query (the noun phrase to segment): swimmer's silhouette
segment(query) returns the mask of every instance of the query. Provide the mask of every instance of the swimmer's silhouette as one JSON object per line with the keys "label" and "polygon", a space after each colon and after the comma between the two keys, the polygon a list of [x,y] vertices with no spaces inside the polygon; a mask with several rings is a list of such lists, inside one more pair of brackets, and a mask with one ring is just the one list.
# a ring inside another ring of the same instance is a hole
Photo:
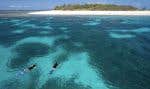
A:
{"label": "swimmer's silhouette", "polygon": [[55,71],[59,64],[56,62],[52,67],[51,71],[48,73],[51,74]]}
{"label": "swimmer's silhouette", "polygon": [[30,70],[28,71],[30,71],[36,67],[36,65],[34,64],[26,69]]}
{"label": "swimmer's silhouette", "polygon": [[32,65],[27,68],[23,69],[23,70],[18,72],[16,75],[17,76],[24,75],[26,73],[32,71],[35,67],[36,69],[36,64],[34,64]]}

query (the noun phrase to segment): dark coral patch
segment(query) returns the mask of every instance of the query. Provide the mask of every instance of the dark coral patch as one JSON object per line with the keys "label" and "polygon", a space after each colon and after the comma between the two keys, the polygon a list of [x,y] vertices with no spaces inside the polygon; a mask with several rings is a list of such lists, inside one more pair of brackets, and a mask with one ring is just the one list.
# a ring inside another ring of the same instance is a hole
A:
{"label": "dark coral patch", "polygon": [[46,55],[53,50],[48,46],[48,45],[40,43],[26,43],[19,45],[13,50],[17,52],[18,56],[15,57],[11,59],[10,63],[10,67],[13,68],[18,68],[25,65],[25,64],[29,62],[31,58],[36,57],[41,57]]}

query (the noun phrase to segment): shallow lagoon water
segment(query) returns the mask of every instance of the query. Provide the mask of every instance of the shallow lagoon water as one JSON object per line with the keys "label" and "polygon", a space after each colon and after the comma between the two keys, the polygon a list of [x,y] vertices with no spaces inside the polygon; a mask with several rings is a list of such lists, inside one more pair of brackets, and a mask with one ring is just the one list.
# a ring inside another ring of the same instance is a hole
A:
{"label": "shallow lagoon water", "polygon": [[[0,79],[0,89],[150,89],[150,53],[150,16],[136,16],[135,17],[129,16],[128,17],[122,16],[43,16],[28,17],[10,17],[5,20],[2,16],[0,19]],[[30,72],[18,76],[17,74],[25,68],[32,64],[37,64],[37,68]],[[52,66],[56,61],[60,64],[57,69],[53,74],[49,74]]]}

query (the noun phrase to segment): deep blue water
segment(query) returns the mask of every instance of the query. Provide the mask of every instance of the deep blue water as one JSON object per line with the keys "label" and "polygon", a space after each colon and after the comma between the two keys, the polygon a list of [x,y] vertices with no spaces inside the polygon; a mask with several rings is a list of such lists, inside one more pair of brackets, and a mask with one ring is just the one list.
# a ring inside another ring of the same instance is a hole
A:
{"label": "deep blue water", "polygon": [[[0,17],[0,89],[150,89],[150,16],[30,16],[24,17],[18,16],[20,17]],[[38,66],[30,72],[27,72],[22,75],[17,75],[23,70],[32,65],[32,64],[36,64]],[[52,66],[57,60],[59,64],[58,68],[51,74],[49,74]]]}

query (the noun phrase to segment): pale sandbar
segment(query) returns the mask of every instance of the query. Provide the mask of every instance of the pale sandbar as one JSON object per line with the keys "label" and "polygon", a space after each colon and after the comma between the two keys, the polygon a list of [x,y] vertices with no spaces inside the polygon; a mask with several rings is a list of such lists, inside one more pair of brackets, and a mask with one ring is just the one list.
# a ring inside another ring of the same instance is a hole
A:
{"label": "pale sandbar", "polygon": [[33,15],[141,15],[139,16],[143,15],[150,16],[150,11],[68,11],[56,10],[53,10],[49,11],[37,11],[28,13],[28,14]]}

